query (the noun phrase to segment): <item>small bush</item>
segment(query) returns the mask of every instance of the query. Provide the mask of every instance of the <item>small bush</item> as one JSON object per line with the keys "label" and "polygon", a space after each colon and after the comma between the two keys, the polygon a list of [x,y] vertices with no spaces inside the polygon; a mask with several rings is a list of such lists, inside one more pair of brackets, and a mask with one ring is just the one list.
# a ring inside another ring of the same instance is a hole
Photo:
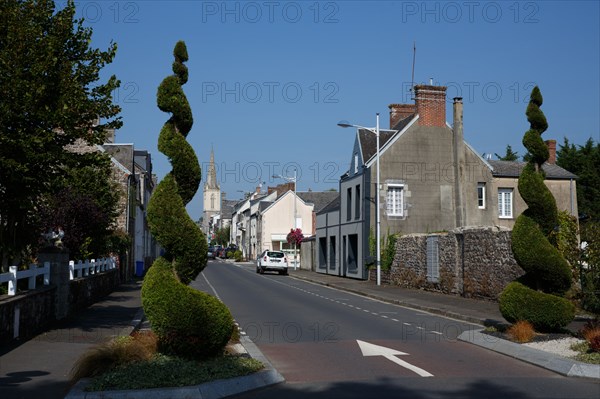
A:
{"label": "small bush", "polygon": [[512,281],[501,294],[499,298],[499,305],[501,313],[506,320],[512,323],[522,320],[526,320],[532,323],[535,329],[540,332],[557,331],[561,329],[571,322],[574,318],[575,308],[573,304],[567,300],[563,298],[533,290],[529,288],[517,281]]}
{"label": "small bush", "polygon": [[243,261],[243,254],[241,250],[236,250],[234,254],[234,258],[236,262],[240,262]]}
{"label": "small bush", "polygon": [[94,377],[103,374],[120,366],[136,362],[149,360],[156,352],[156,338],[152,333],[146,334],[138,334],[134,336],[130,336],[118,337],[107,343],[91,349],[80,357],[76,362],[71,371],[71,381],[75,382],[80,379],[86,377]]}
{"label": "small bush", "polygon": [[596,352],[600,352],[600,323],[599,319],[594,321],[587,322],[585,327],[581,330],[581,334],[588,343],[591,350]]}
{"label": "small bush", "polygon": [[527,321],[522,320],[517,322],[507,329],[506,334],[514,341],[520,343],[530,342],[535,335],[535,331],[532,324]]}

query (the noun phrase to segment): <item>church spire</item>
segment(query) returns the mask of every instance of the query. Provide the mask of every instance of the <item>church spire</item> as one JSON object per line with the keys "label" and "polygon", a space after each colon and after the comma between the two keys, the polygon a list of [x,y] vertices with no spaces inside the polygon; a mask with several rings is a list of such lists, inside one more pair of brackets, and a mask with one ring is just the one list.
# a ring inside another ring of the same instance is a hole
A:
{"label": "church spire", "polygon": [[206,183],[205,188],[210,189],[219,189],[219,186],[217,184],[216,175],[216,171],[214,161],[214,152],[212,148],[211,149],[210,160],[208,168],[207,179]]}

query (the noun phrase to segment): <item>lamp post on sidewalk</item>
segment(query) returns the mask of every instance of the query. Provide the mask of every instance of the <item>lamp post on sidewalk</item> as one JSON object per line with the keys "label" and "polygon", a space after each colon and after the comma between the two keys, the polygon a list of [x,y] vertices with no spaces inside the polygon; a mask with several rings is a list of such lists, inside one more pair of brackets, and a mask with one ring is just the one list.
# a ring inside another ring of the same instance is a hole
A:
{"label": "lamp post on sidewalk", "polygon": [[381,235],[380,226],[380,167],[379,163],[380,155],[380,141],[379,118],[379,112],[376,115],[376,125],[375,129],[353,124],[346,121],[342,121],[338,123],[338,126],[345,128],[352,127],[359,129],[363,129],[375,134],[376,136],[376,189],[376,260],[377,286],[381,285],[381,266],[380,233]]}
{"label": "lamp post on sidewalk", "polygon": [[[289,182],[293,182],[294,186],[293,193],[294,191],[293,216],[293,222],[292,224],[294,231],[297,227],[297,210],[296,206],[297,198],[296,192],[297,176],[297,171],[298,170],[294,169],[294,177],[289,177],[281,175],[274,175],[271,177],[276,178],[283,179]],[[296,243],[294,243],[294,270],[296,270],[297,263],[296,260]]]}

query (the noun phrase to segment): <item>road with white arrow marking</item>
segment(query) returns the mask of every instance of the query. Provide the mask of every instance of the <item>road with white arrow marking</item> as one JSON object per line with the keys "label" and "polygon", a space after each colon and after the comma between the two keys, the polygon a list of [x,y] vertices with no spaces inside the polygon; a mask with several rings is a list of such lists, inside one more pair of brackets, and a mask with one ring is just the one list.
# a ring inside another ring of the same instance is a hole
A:
{"label": "road with white arrow marking", "polygon": [[230,309],[243,334],[252,340],[286,380],[284,384],[236,396],[240,398],[379,398],[398,397],[423,399],[451,397],[520,398],[598,398],[600,384],[562,377],[551,372],[457,340],[457,336],[466,331],[478,330],[479,326],[385,303],[285,276],[273,274],[257,275],[253,265],[235,265],[221,261],[211,262],[192,286],[218,296]]}

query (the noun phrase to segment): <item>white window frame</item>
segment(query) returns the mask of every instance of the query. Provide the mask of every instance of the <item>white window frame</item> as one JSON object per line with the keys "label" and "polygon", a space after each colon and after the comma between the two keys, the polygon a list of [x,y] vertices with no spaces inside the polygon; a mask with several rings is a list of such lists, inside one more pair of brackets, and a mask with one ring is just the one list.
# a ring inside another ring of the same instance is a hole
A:
{"label": "white window frame", "polygon": [[[403,217],[404,215],[404,184],[387,184],[386,195],[386,213],[388,216]],[[399,192],[399,206],[394,206],[396,201],[395,198],[390,198],[391,193],[395,192],[397,188]],[[394,204],[390,206],[390,200],[394,201]],[[399,208],[399,212],[395,210]]]}
{"label": "white window frame", "polygon": [[355,174],[358,173],[358,153],[355,153],[354,156],[354,172]]}
{"label": "white window frame", "polygon": [[498,188],[498,217],[501,219],[513,219],[513,209],[514,205],[513,201],[513,197],[514,188]]}
{"label": "white window frame", "polygon": [[486,183],[484,182],[480,182],[477,186],[477,193],[478,209],[486,209]]}

